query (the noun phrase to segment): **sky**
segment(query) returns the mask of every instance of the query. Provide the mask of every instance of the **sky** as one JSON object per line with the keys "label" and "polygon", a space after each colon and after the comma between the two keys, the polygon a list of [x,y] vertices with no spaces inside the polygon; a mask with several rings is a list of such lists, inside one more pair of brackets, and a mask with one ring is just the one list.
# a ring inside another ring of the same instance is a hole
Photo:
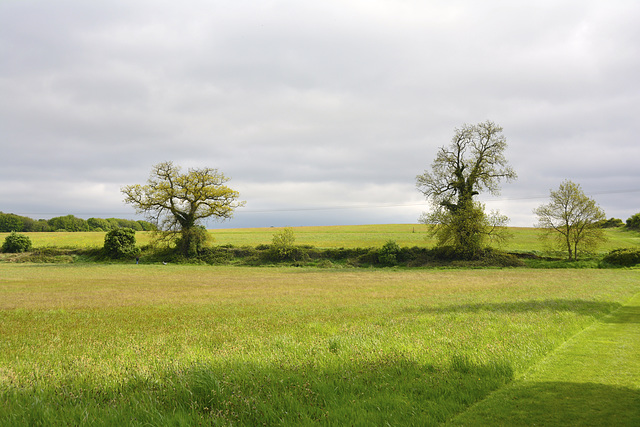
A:
{"label": "sky", "polygon": [[229,221],[208,223],[209,228],[414,223],[429,204],[415,186],[416,176],[429,170],[439,147],[449,144],[456,128],[489,120],[503,127],[508,146],[505,155],[519,176],[515,182],[503,183],[500,196],[480,195],[488,210],[496,209],[510,218],[512,226],[533,227],[537,220],[531,210],[549,201],[549,192],[566,179],[574,181],[612,217],[625,220],[640,210],[640,3],[636,0],[542,0],[538,1],[478,0],[193,0],[173,1],[151,0],[0,0],[0,211],[39,219],[71,214],[81,217],[144,218],[123,201],[122,186],[145,183],[153,165],[168,160],[186,169],[211,166],[232,179],[228,183],[246,203]]}

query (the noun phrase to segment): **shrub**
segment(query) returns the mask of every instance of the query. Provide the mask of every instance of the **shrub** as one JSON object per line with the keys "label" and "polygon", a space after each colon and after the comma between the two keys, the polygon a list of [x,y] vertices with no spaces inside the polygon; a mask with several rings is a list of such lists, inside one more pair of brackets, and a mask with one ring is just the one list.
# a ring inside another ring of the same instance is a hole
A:
{"label": "shrub", "polygon": [[628,267],[640,264],[640,250],[636,250],[628,248],[624,249],[617,249],[612,251],[603,258],[603,262],[611,265]]}
{"label": "shrub", "polygon": [[19,234],[14,231],[6,237],[4,242],[2,246],[2,252],[11,253],[17,253],[26,252],[30,250],[32,246],[32,243],[29,237],[23,234]]}
{"label": "shrub", "polygon": [[626,220],[626,228],[640,231],[640,213],[637,213]]}
{"label": "shrub", "polygon": [[120,229],[115,229],[108,232],[105,236],[104,251],[107,256],[114,258],[122,258],[135,256],[139,254],[139,249],[135,247],[136,242],[135,237],[135,230],[128,228],[124,228]]}
{"label": "shrub", "polygon": [[270,248],[273,258],[278,260],[295,259],[296,252],[294,244],[295,240],[293,229],[289,227],[285,227],[282,231],[276,232],[273,236],[272,243]]}
{"label": "shrub", "polygon": [[601,221],[597,224],[602,228],[615,228],[624,226],[625,224],[621,219],[615,218],[609,218],[611,219]]}
{"label": "shrub", "polygon": [[186,257],[193,257],[198,255],[206,248],[210,238],[209,234],[205,227],[200,225],[194,227],[189,229],[182,229],[180,233],[180,237],[176,242],[177,248],[182,255]]}
{"label": "shrub", "polygon": [[398,260],[398,255],[400,252],[400,248],[395,241],[387,241],[378,252],[378,263],[385,265],[393,265],[397,264]]}

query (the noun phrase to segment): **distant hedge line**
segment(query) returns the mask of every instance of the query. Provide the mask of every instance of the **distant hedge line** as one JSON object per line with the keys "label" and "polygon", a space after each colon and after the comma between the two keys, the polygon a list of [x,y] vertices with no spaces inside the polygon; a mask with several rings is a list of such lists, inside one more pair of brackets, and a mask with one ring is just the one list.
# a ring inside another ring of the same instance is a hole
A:
{"label": "distant hedge line", "polygon": [[41,219],[35,220],[31,218],[9,213],[4,213],[0,212],[0,232],[44,232],[67,231],[71,232],[94,231],[107,231],[124,228],[130,228],[137,231],[146,231],[153,230],[154,226],[150,222],[139,220],[139,221],[115,218],[89,218],[87,220],[70,215],[55,217],[48,220]]}

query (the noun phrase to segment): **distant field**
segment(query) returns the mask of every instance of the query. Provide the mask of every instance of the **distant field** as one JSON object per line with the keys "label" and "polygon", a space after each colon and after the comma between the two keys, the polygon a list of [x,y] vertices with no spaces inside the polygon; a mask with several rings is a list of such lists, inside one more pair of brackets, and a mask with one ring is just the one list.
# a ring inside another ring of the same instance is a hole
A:
{"label": "distant field", "polygon": [[[296,244],[327,248],[380,247],[390,239],[402,246],[433,246],[435,242],[428,235],[427,226],[420,224],[388,224],[382,225],[303,227],[294,227]],[[104,233],[96,232],[53,232],[51,233],[27,233],[36,247],[103,247]],[[281,228],[247,228],[243,229],[209,229],[216,245],[231,244],[235,246],[252,246],[271,243],[272,237]],[[532,252],[531,251],[543,252],[548,249],[539,238],[540,230],[532,228],[510,228],[513,237],[502,248],[509,251]],[[600,247],[600,251],[604,253],[616,248],[640,246],[640,233],[624,231],[623,229],[606,229],[609,241]],[[137,231],[136,236],[139,246],[150,242],[150,233]],[[4,239],[7,233],[0,233],[0,239]]]}
{"label": "distant field", "polygon": [[[488,396],[523,377],[533,366],[599,319],[616,310],[640,290],[639,270],[391,270],[328,270],[274,267],[222,267],[177,265],[31,264],[0,264],[0,425],[309,425],[435,425],[448,422]],[[621,403],[615,411],[627,420],[636,420],[640,409],[633,403],[640,389],[640,366],[621,362],[624,370],[606,371],[611,375],[626,375],[625,389],[589,387],[589,399],[608,401],[612,392]],[[515,409],[510,415],[502,414],[502,402],[491,401],[505,426],[524,416],[508,392],[504,403]],[[538,412],[561,413],[567,408],[565,399],[546,399],[544,409],[532,404]],[[471,413],[464,425],[482,425],[481,417]],[[588,390],[575,383],[572,393]]]}

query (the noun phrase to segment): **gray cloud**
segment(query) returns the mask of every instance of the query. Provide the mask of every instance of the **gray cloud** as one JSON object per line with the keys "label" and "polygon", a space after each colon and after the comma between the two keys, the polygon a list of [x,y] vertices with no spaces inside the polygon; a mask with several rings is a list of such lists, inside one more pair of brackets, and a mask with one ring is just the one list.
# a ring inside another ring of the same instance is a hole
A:
{"label": "gray cloud", "polygon": [[412,222],[426,206],[414,186],[415,176],[430,166],[438,147],[448,143],[458,125],[491,119],[502,125],[509,144],[507,155],[520,177],[517,182],[504,185],[501,198],[486,201],[488,209],[497,206],[512,219],[512,224],[530,226],[536,221],[531,212],[564,179],[573,179],[601,203],[609,215],[624,219],[640,210],[638,122],[640,103],[639,3],[632,1],[543,1],[526,5],[496,1],[343,1],[311,2],[289,1],[85,2],[77,0],[49,1],[0,2],[0,129],[4,162],[0,174],[0,211],[44,216],[51,212],[102,215],[134,213],[122,201],[119,186],[146,181],[151,165],[168,159],[183,166],[215,166],[231,177],[248,205],[226,226]]}

